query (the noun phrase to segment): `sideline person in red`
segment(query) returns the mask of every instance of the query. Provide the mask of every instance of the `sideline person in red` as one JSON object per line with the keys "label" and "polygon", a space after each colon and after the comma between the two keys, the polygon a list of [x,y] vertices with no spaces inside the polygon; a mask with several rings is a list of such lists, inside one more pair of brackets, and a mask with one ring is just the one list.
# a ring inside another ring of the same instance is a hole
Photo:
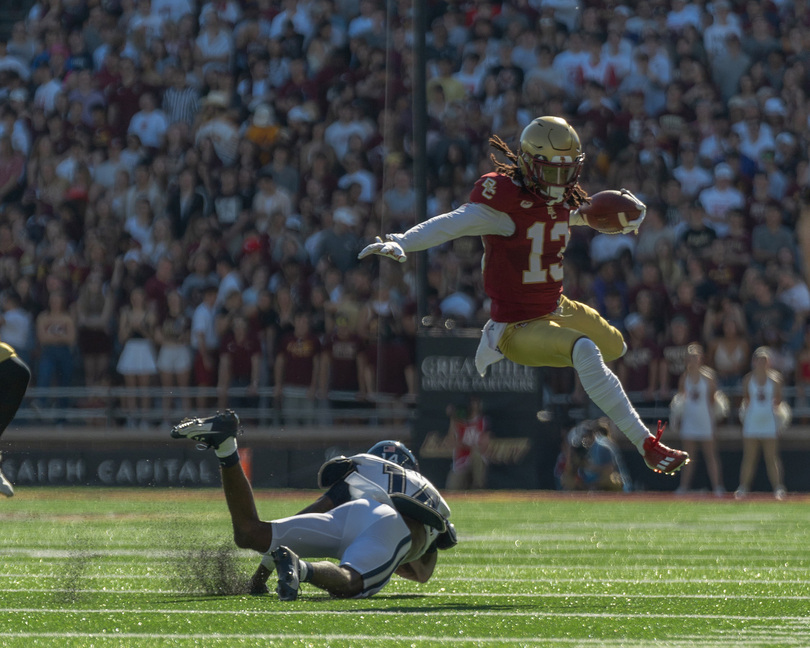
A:
{"label": "sideline person in red", "polygon": [[453,447],[453,463],[447,478],[447,490],[485,489],[488,460],[487,455],[490,439],[490,426],[488,417],[484,416],[481,398],[474,396],[469,399],[468,407],[458,407],[449,404],[446,411],[450,421],[448,431],[448,441]]}

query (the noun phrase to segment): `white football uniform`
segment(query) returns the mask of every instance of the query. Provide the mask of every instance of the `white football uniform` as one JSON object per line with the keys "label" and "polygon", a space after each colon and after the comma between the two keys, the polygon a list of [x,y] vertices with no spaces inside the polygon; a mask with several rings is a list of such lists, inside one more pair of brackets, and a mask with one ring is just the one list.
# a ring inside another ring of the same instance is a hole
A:
{"label": "white football uniform", "polygon": [[[373,455],[360,454],[349,457],[339,457],[325,463],[319,471],[318,480],[322,488],[331,487],[341,481],[346,484],[350,500],[323,514],[304,514],[273,521],[273,539],[268,554],[283,544],[302,557],[329,557],[339,559],[341,566],[350,567],[362,576],[364,588],[357,598],[368,597],[379,591],[389,580],[399,565],[415,560],[422,556],[441,532],[445,531],[451,511],[433,484],[419,473]],[[421,522],[425,527],[424,541],[415,546],[403,515]]]}
{"label": "white football uniform", "polygon": [[326,513],[297,515],[271,522],[273,538],[268,554],[281,546],[286,546],[303,558],[334,558],[339,560],[341,566],[351,567],[363,578],[363,590],[355,598],[365,598],[378,592],[389,580],[399,565],[406,562],[412,548],[411,533],[402,516],[390,504],[384,504],[369,498],[362,498],[347,502]]}

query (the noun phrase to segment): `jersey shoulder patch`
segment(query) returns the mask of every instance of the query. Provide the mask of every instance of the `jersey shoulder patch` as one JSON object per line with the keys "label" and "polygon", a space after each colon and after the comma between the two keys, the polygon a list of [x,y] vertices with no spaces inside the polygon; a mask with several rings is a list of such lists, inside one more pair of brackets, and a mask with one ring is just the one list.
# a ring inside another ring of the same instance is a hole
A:
{"label": "jersey shoulder patch", "polygon": [[471,192],[469,202],[480,203],[502,212],[509,213],[521,208],[521,202],[531,202],[532,196],[521,187],[521,185],[508,176],[493,172],[484,175],[476,182]]}
{"label": "jersey shoulder patch", "polygon": [[321,488],[328,488],[344,478],[356,469],[354,463],[350,458],[340,456],[330,460],[321,466],[318,475],[318,486]]}

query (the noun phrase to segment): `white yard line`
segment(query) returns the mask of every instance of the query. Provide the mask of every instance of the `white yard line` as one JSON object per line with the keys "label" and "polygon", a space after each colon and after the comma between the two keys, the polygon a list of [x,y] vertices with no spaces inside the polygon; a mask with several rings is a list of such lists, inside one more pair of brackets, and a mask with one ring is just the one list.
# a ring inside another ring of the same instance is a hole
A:
{"label": "white yard line", "polygon": [[[400,610],[370,609],[366,607],[361,610],[287,610],[275,608],[266,610],[217,610],[195,609],[162,609],[134,610],[130,608],[21,608],[1,607],[0,613],[11,614],[75,614],[80,615],[97,614],[106,615],[121,614],[131,618],[138,615],[178,615],[251,616],[278,615],[301,616],[356,616],[381,615],[425,618],[425,610]],[[429,616],[456,617],[460,616],[475,617],[523,617],[548,618],[615,619],[678,619],[732,621],[745,621],[762,623],[777,622],[792,622],[810,628],[810,616],[764,616],[686,613],[682,614],[674,614],[654,612],[648,613],[613,613],[521,611],[496,611],[472,609],[470,610],[435,610],[430,612]]]}
{"label": "white yard line", "polygon": [[[583,598],[598,599],[658,599],[739,600],[749,601],[772,600],[789,600],[810,601],[810,595],[789,595],[701,594],[658,594],[644,593],[636,594],[624,592],[548,592],[532,593],[524,592],[512,593],[504,592],[483,594],[479,591],[445,591],[441,592],[418,592],[419,597],[460,597],[471,598],[483,596],[487,598],[528,598],[571,599]],[[68,592],[76,594],[128,594],[151,595],[189,595],[189,591],[172,589],[139,589],[123,588],[119,589],[101,588],[26,588],[0,588],[0,593],[53,593]]]}
{"label": "white yard line", "polygon": [[[86,633],[0,632],[0,638],[86,639],[119,641],[123,639],[148,641],[161,640],[227,641],[231,640],[246,641],[253,646],[258,641],[305,641],[315,639],[319,641],[343,641],[362,642],[366,645],[383,644],[387,646],[417,642],[429,645],[454,644],[477,644],[535,646],[587,646],[633,648],[649,648],[651,640],[614,638],[578,638],[560,637],[536,639],[532,638],[486,637],[461,637],[430,635],[407,636],[403,635],[317,634],[222,633],[187,634],[151,633]],[[699,636],[692,638],[655,639],[656,648],[693,648],[696,644],[703,648],[738,648],[763,646],[763,639],[707,639]],[[806,641],[799,637],[781,637],[779,644],[790,646],[806,646]]]}
{"label": "white yard line", "polygon": [[[689,584],[698,585],[727,584],[760,586],[767,585],[802,585],[810,588],[810,582],[806,579],[771,579],[765,580],[733,578],[668,578],[664,581],[660,579],[598,578],[589,578],[587,583],[622,584],[654,585],[658,587],[670,584]],[[431,579],[431,583],[460,582],[483,583],[545,583],[549,584],[582,583],[583,578],[551,578],[547,577],[525,578],[510,578],[502,577],[482,578],[447,576],[438,573]],[[81,574],[77,578],[87,580],[156,580],[171,581],[176,579],[176,575],[160,574],[143,574],[137,575],[115,574]],[[0,573],[0,579],[20,579],[25,578],[40,579],[44,578],[55,579],[63,577],[62,573]]]}
{"label": "white yard line", "polygon": [[[584,572],[590,580],[591,571],[603,574],[607,571],[619,573],[642,571],[648,573],[662,572],[661,578],[668,580],[673,571],[682,572],[726,572],[743,571],[747,578],[757,582],[771,582],[763,579],[755,580],[755,576],[759,573],[788,572],[803,573],[810,572],[810,560],[806,566],[781,564],[777,566],[743,562],[727,564],[694,565],[677,563],[667,564],[609,564],[603,563],[570,565],[550,563],[520,563],[510,562],[503,564],[498,563],[490,565],[491,569],[503,572],[539,571],[576,573]],[[100,552],[77,553],[64,551],[65,555],[42,555],[38,554],[24,557],[46,560],[89,560],[95,558],[116,557]],[[480,562],[463,563],[453,560],[452,565],[448,564],[446,568],[458,571],[472,570],[479,572],[483,569]],[[150,553],[143,555],[155,561],[177,560],[178,556],[168,556]],[[143,565],[143,561],[117,561],[111,566]],[[17,561],[24,562],[22,558],[9,557],[5,562],[7,566]],[[778,562],[785,561],[784,557],[774,556],[771,560]],[[702,579],[698,576],[694,579],[685,579],[689,582]],[[666,557],[656,556],[663,561]],[[258,559],[257,554],[251,556]],[[0,558],[4,558],[1,551]]]}
{"label": "white yard line", "polygon": [[[0,548],[0,557],[11,558],[66,559],[115,558],[151,558],[155,560],[164,560],[188,557],[190,550],[114,548],[48,549],[16,546],[18,547]],[[634,561],[706,561],[710,562],[740,560],[739,567],[750,571],[758,569],[774,569],[769,565],[753,565],[740,556],[729,556],[712,552],[679,554],[663,552],[657,553],[631,553]],[[548,564],[515,565],[512,561],[506,566],[496,566],[510,569],[530,567],[563,570],[605,568],[604,558],[610,557],[608,548],[587,545],[590,553],[578,552],[578,564],[574,566]],[[452,552],[454,567],[481,567],[481,559],[494,559],[521,558],[525,560],[527,556],[523,552],[511,557],[502,552],[478,553],[466,552],[459,549]],[[760,549],[753,554],[760,560],[786,561],[792,557],[782,552],[763,554]],[[656,569],[669,568],[669,565],[646,565],[616,565],[617,569]],[[796,562],[807,562],[807,567],[791,566],[794,570],[798,568],[810,570],[810,561],[805,550],[797,553]],[[236,557],[256,558],[257,554],[251,551],[233,549]],[[555,548],[535,554],[541,558],[557,552]],[[671,567],[680,569],[689,568],[699,569],[699,566],[678,564]],[[737,566],[714,564],[712,569],[728,569]],[[598,562],[592,565],[582,563],[589,558],[599,558]],[[615,553],[612,557],[624,559],[627,553]],[[464,564],[464,558],[475,558],[475,562]],[[532,548],[522,547],[527,551]]]}

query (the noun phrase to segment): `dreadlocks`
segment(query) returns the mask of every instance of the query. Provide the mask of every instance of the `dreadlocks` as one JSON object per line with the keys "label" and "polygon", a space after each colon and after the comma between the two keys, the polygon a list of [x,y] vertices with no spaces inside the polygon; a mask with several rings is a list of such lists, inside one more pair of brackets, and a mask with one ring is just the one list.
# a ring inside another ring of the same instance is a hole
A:
{"label": "dreadlocks", "polygon": [[[525,186],[523,179],[523,175],[518,164],[518,157],[498,135],[493,135],[489,140],[490,146],[505,156],[510,163],[501,162],[496,158],[494,153],[490,153],[490,158],[493,163],[496,172],[511,178],[519,182]],[[581,205],[590,201],[589,196],[578,182],[574,187],[571,188],[566,199],[566,203],[573,209],[578,209]]]}
{"label": "dreadlocks", "polygon": [[496,172],[516,180],[522,180],[522,175],[518,163],[518,157],[499,136],[493,135],[489,140],[489,144],[495,149],[500,152],[512,163],[508,164],[498,161],[494,153],[489,154],[495,168]]}

